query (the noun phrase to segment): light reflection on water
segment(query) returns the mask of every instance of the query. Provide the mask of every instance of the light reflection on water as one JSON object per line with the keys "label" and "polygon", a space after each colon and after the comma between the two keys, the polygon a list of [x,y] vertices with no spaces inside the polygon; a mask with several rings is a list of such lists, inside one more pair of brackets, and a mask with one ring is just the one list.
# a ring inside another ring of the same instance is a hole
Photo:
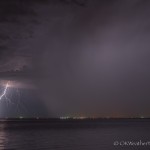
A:
{"label": "light reflection on water", "polygon": [[3,149],[4,149],[5,144],[8,142],[8,138],[7,138],[5,130],[4,132],[5,124],[0,124],[0,150]]}
{"label": "light reflection on water", "polygon": [[[144,141],[149,140],[150,142],[150,123],[146,123],[118,124],[115,125],[110,123],[105,125],[106,124],[98,126],[100,127],[94,127],[96,126],[90,127],[80,128],[79,124],[77,128],[73,128],[68,125],[68,127],[63,128],[56,124],[56,128],[52,128],[47,124],[43,124],[39,126],[36,124],[29,123],[23,124],[19,124],[15,123],[17,124],[10,124],[8,125],[4,124],[0,124],[0,150],[5,150],[3,149],[10,150],[65,150],[109,150],[122,149],[122,147],[115,147],[113,144],[114,141],[129,140],[135,141],[140,140]],[[127,149],[128,150],[133,149],[133,147],[123,147],[123,149]],[[150,149],[150,145],[149,147],[143,147],[145,146],[141,147],[139,148],[141,149]],[[138,148],[140,147],[135,147],[135,149],[140,149]]]}

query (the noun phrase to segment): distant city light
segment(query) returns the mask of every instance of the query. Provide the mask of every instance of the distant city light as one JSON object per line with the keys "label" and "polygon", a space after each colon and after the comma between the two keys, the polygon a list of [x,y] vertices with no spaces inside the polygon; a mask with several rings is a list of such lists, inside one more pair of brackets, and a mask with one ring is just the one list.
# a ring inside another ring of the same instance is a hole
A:
{"label": "distant city light", "polygon": [[23,116],[19,116],[19,119],[23,119],[24,117]]}

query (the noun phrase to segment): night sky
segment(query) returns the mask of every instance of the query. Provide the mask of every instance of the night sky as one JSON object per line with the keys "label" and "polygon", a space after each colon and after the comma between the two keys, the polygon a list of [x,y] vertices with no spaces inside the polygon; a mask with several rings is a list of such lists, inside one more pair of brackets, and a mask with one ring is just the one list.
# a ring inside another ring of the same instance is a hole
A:
{"label": "night sky", "polygon": [[150,117],[150,21],[150,0],[0,0],[0,94],[3,93],[5,85],[9,82],[9,87],[7,91],[7,98],[3,97],[0,102],[0,117],[16,117],[20,116],[29,117],[49,117],[72,116],[118,117],[139,117],[141,116]]}

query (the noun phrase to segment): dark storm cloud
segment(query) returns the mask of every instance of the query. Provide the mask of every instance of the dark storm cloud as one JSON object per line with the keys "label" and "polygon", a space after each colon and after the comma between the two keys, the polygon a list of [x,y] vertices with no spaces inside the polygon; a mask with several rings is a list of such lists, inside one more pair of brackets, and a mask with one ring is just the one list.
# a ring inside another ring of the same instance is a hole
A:
{"label": "dark storm cloud", "polygon": [[[24,64],[24,59],[22,63],[19,58],[24,58],[24,56],[22,56],[22,50],[25,44],[25,40],[26,41],[33,36],[33,26],[35,26],[35,22],[37,25],[36,18],[36,14],[33,7],[33,3],[32,1],[28,1],[24,2],[19,0],[10,1],[12,0],[5,0],[7,1],[2,0],[0,3],[0,51],[0,72],[9,70],[13,70],[21,68]],[[27,55],[28,54],[28,50],[26,50]]]}
{"label": "dark storm cloud", "polygon": [[[25,31],[23,26],[18,32],[23,38],[17,43],[10,45],[6,44],[1,45],[4,47],[0,54],[4,60],[8,55],[4,53],[4,48],[12,57],[11,50],[14,44],[15,49],[15,57],[19,55],[21,66],[27,65],[32,68],[26,77],[25,71],[23,73],[15,72],[15,77],[20,76],[34,80],[35,85],[39,88],[39,96],[41,96],[46,103],[51,112],[56,115],[79,115],[83,114],[87,115],[108,116],[137,116],[141,114],[149,116],[150,112],[148,107],[150,103],[149,100],[150,96],[149,93],[150,77],[149,63],[150,47],[149,43],[150,33],[149,9],[150,3],[148,0],[128,0],[124,1],[114,0],[108,0],[104,1],[94,0],[83,1],[77,0],[72,0],[50,1],[40,4],[36,1],[32,1],[32,9],[35,12],[29,11],[28,13],[23,11],[19,16],[25,16],[26,20],[25,24],[27,27]],[[31,38],[24,39],[24,35],[28,29],[32,29],[33,35]],[[33,26],[28,26],[31,22],[27,22],[28,19],[35,20],[40,24]],[[2,37],[3,41],[10,41],[7,32],[4,33]],[[29,9],[29,2],[24,2],[23,7],[25,11],[31,10]],[[26,59],[25,55],[32,57],[32,61]],[[20,26],[20,22],[14,23],[14,27]],[[7,72],[8,76],[13,76],[14,73]],[[15,35],[13,31],[11,34]],[[13,36],[12,41],[15,39]],[[5,67],[3,64],[3,70]],[[25,20],[21,18],[20,20]]]}
{"label": "dark storm cloud", "polygon": [[[47,4],[48,2],[47,0],[42,1],[38,0],[32,0],[28,1],[16,0],[10,1],[12,0],[2,0],[0,3],[0,55],[0,72],[11,70],[15,70],[23,68],[21,67],[25,65],[26,65],[25,60],[28,64],[28,59],[32,58],[33,50],[31,50],[30,46],[34,37],[34,33],[35,27],[39,25],[41,21],[38,17],[37,10],[35,9],[39,9],[39,5]],[[66,4],[66,0],[61,2],[58,0],[51,0],[50,2],[49,0],[49,4],[53,4],[59,3]],[[78,1],[74,1],[73,3],[79,3]],[[71,3],[70,1],[69,4]]]}
{"label": "dark storm cloud", "polygon": [[48,15],[50,19],[40,28],[44,31],[39,31],[42,36],[39,40],[41,43],[37,45],[40,52],[42,48],[43,55],[38,56],[37,66],[38,74],[42,77],[38,80],[44,99],[47,100],[52,110],[58,114],[94,114],[115,116],[147,114],[149,101],[148,102],[149,94],[148,90],[149,84],[149,70],[148,68],[149,60],[147,56],[149,56],[149,44],[147,40],[149,37],[149,30],[148,30],[150,23],[148,19],[149,15],[149,1],[100,1],[89,1],[85,8],[70,6],[63,6],[59,4],[45,7],[45,13],[43,10],[43,15],[47,20],[46,13],[48,13],[46,10],[50,9],[51,13]]}

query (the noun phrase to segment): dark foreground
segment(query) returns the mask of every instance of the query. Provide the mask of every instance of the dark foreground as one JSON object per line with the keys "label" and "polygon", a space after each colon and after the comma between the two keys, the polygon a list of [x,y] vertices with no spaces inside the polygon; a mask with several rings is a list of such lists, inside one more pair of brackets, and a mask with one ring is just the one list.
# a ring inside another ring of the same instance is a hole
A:
{"label": "dark foreground", "polygon": [[6,120],[0,120],[0,150],[60,150],[114,150],[119,149],[117,150],[144,149],[146,150],[150,149],[150,119],[94,119],[75,120],[71,119],[67,120],[53,119],[10,119]]}

